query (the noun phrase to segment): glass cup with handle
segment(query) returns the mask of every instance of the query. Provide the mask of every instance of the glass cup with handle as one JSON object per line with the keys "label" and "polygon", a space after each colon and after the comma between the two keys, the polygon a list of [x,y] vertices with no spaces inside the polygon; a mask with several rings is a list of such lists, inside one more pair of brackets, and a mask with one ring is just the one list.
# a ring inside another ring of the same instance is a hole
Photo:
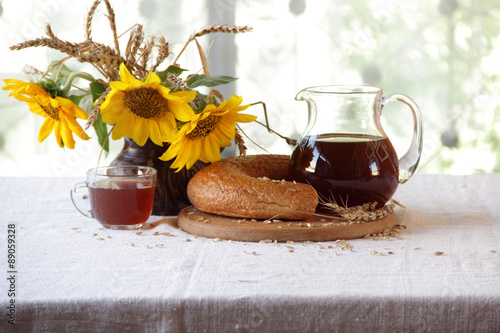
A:
{"label": "glass cup with handle", "polygon": [[78,211],[87,217],[95,219],[104,227],[110,229],[134,229],[142,227],[150,217],[153,209],[157,172],[154,168],[143,166],[113,166],[111,167],[98,167],[87,170],[86,182],[75,183],[71,190],[71,199]]}

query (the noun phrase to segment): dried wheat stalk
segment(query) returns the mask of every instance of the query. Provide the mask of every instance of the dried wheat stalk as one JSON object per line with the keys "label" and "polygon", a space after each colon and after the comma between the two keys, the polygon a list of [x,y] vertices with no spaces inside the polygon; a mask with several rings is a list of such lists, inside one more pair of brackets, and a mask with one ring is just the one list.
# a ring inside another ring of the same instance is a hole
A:
{"label": "dried wheat stalk", "polygon": [[91,26],[94,14],[95,14],[97,8],[100,3],[100,0],[96,0],[91,7],[87,15],[86,24],[86,39],[88,40],[92,40],[91,31]]}
{"label": "dried wheat stalk", "polygon": [[97,118],[99,113],[100,113],[100,107],[105,100],[106,97],[111,90],[111,88],[108,84],[107,90],[94,102],[93,107],[89,114],[89,117],[86,122],[85,129],[87,129],[94,123]]}
{"label": "dried wheat stalk", "polygon": [[151,72],[155,72],[157,68],[169,55],[169,44],[165,39],[163,36],[161,36],[158,43],[157,47],[158,51],[158,54],[156,58],[156,63],[152,66],[150,70]]}
{"label": "dried wheat stalk", "polygon": [[217,25],[210,25],[191,35],[173,62],[175,65],[180,56],[189,44],[198,37],[213,33],[243,33],[252,31],[253,28],[249,26],[239,26],[223,24]]}
{"label": "dried wheat stalk", "polygon": [[132,31],[130,35],[129,42],[127,45],[125,58],[126,58],[129,63],[134,64],[137,62],[136,56],[144,40],[144,36],[143,27],[142,25],[137,25],[137,27]]}
{"label": "dried wheat stalk", "polygon": [[107,17],[109,21],[111,30],[113,34],[113,38],[115,49],[117,54],[120,55],[120,51],[116,26],[115,15],[114,11],[109,2],[109,0],[104,0],[108,13]]}
{"label": "dried wheat stalk", "polygon": [[239,26],[223,24],[220,24],[216,25],[210,25],[195,33],[190,37],[190,39],[194,39],[194,38],[203,36],[207,34],[216,33],[241,33],[250,32],[254,29],[253,28],[247,25],[248,26]]}
{"label": "dried wheat stalk", "polygon": [[393,205],[387,205],[381,208],[377,209],[375,208],[377,203],[367,203],[359,206],[351,207],[343,207],[331,201],[327,202],[324,201],[319,203],[329,210],[337,214],[342,218],[348,221],[353,222],[364,222],[378,220],[386,217],[393,213],[394,207]]}
{"label": "dried wheat stalk", "polygon": [[245,156],[246,154],[247,148],[243,139],[241,135],[238,130],[239,129],[236,129],[235,134],[235,143],[238,148],[239,152],[239,156]]}
{"label": "dried wheat stalk", "polygon": [[186,89],[188,88],[185,81],[181,78],[177,76],[177,75],[173,73],[169,73],[167,76],[167,81],[171,83],[172,90],[173,89],[178,89],[178,88],[182,89]]}

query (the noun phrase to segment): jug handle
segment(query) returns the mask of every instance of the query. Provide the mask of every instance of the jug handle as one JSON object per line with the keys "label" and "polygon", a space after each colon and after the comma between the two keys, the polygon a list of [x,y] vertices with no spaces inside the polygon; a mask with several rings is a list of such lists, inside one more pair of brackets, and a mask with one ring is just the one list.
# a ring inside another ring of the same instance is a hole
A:
{"label": "jug handle", "polygon": [[413,117],[413,136],[411,144],[407,152],[399,159],[399,183],[402,184],[409,180],[417,169],[420,159],[422,150],[423,142],[422,138],[423,132],[422,117],[419,108],[413,99],[403,94],[398,94],[396,93],[383,97],[381,101],[381,108],[388,103],[395,101],[399,101],[407,105],[411,109]]}

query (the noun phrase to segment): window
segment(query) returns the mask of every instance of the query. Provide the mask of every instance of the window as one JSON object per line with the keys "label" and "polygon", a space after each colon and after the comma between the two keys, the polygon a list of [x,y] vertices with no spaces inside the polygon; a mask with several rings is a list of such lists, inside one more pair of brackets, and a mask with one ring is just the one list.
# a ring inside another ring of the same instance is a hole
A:
{"label": "window", "polygon": [[[194,31],[208,24],[224,23],[253,26],[254,32],[233,36],[220,36],[202,41],[207,49],[213,40],[209,61],[212,74],[236,75],[240,79],[234,84],[221,90],[225,96],[232,93],[242,95],[245,102],[266,102],[272,128],[283,135],[298,138],[307,121],[306,105],[294,100],[295,94],[307,86],[337,84],[363,84],[381,86],[386,94],[397,92],[407,94],[419,104],[424,118],[424,149],[418,173],[440,173],[463,174],[482,172],[500,172],[500,6],[496,0],[349,1],[311,0],[191,0],[187,1],[135,0],[116,0],[112,2],[117,15],[118,30],[124,32],[135,23],[142,23],[149,34],[165,36],[176,49]],[[60,150],[50,137],[40,145],[36,140],[41,121],[3,91],[0,96],[0,129],[1,175],[81,175],[85,169],[96,164],[99,149],[96,143],[77,142],[76,151]],[[0,65],[1,78],[26,78],[21,71],[25,63],[44,70],[56,55],[48,49],[32,49],[14,52],[7,50],[10,45],[43,34],[45,22],[50,22],[57,35],[66,40],[80,40],[83,36],[83,22],[91,1],[50,0],[46,1],[1,1],[0,27],[4,33],[0,46],[0,54],[4,60]],[[411,134],[411,116],[404,106],[391,105],[384,109],[384,126],[399,154],[405,153]],[[246,140],[250,153],[266,153],[258,145],[273,153],[289,153],[290,149],[285,142],[255,123],[243,127],[256,144]],[[94,39],[110,42],[105,19],[98,19],[93,28]],[[190,68],[199,66],[195,50],[182,61]],[[116,142],[109,157],[100,164],[108,163],[120,149],[121,143]],[[261,108],[254,106],[251,113],[262,116]]]}

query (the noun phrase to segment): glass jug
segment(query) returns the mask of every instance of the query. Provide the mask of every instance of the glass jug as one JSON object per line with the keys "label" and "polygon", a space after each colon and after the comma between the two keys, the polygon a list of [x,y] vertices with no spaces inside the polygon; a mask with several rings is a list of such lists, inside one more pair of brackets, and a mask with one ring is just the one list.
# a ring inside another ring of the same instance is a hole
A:
{"label": "glass jug", "polygon": [[[411,98],[402,94],[394,94],[383,97],[383,90],[377,87],[361,86],[322,86],[306,88],[298,93],[296,100],[308,102],[308,125],[291,154],[290,165],[290,174],[294,180],[311,184],[317,191],[321,202],[333,202],[344,207],[349,207],[375,202],[377,208],[383,207],[396,191],[397,187],[409,180],[418,166],[422,149],[422,127],[420,110]],[[382,127],[380,117],[384,105],[396,100],[405,103],[411,110],[413,117],[413,139],[407,152],[399,159],[393,146]]]}

